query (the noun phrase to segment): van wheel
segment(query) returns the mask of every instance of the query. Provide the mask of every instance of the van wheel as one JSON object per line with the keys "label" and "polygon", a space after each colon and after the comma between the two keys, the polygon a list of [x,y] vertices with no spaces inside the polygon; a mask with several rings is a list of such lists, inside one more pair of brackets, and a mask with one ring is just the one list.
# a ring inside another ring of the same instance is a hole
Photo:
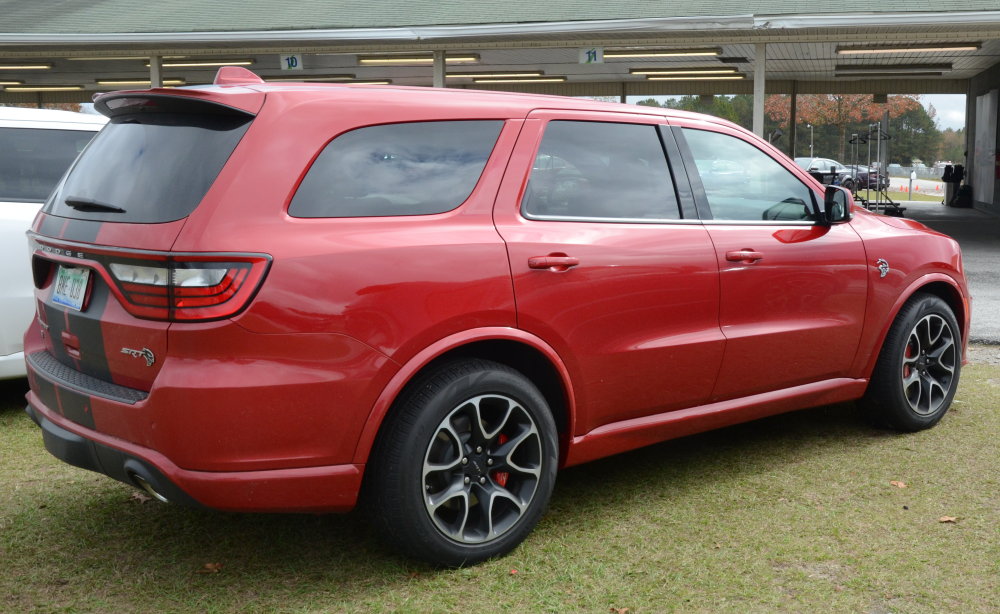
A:
{"label": "van wheel", "polygon": [[374,454],[369,476],[374,515],[389,543],[411,556],[449,567],[471,564],[508,553],[520,543],[535,526],[547,505],[554,485],[558,455],[558,438],[553,418],[543,395],[526,377],[505,365],[478,359],[445,364],[414,384],[399,400],[396,410],[385,426]]}
{"label": "van wheel", "polygon": [[864,400],[865,405],[875,419],[882,425],[902,431],[915,431],[929,428],[937,423],[949,408],[957,389],[961,367],[962,354],[960,329],[951,308],[939,297],[923,293],[915,295],[904,305],[890,329],[876,366]]}

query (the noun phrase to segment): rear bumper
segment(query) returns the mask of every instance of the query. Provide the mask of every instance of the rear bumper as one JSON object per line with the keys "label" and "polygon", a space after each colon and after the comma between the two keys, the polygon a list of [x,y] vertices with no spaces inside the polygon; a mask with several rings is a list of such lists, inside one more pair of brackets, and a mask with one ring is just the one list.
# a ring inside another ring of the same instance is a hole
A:
{"label": "rear bumper", "polygon": [[139,488],[142,480],[168,501],[184,505],[242,512],[343,512],[355,507],[363,473],[363,465],[343,465],[258,471],[228,472],[193,471],[181,469],[157,452],[105,435],[71,422],[44,409],[33,392],[28,395],[29,403],[25,411],[42,430],[45,447],[55,457],[72,465],[100,473]]}

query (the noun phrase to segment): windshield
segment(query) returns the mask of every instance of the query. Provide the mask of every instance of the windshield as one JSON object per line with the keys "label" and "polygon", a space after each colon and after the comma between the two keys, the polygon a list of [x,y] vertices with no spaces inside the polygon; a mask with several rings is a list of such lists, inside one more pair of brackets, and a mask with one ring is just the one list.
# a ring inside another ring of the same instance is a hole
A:
{"label": "windshield", "polygon": [[116,114],[80,158],[46,204],[45,212],[53,215],[91,220],[136,223],[160,223],[185,218],[197,207],[249,126],[252,116],[239,112],[219,112],[218,105],[187,101],[167,101],[160,99],[129,112]]}

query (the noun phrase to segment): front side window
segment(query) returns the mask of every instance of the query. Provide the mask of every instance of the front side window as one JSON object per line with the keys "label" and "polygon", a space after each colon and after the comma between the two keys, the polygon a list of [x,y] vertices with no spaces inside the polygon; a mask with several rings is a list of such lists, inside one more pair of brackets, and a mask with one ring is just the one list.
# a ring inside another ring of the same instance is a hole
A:
{"label": "front side window", "polygon": [[713,218],[719,220],[762,221],[806,221],[814,219],[813,191],[773,158],[744,140],[726,134],[703,130],[685,128],[683,132],[694,159]]}
{"label": "front side window", "polygon": [[297,191],[289,207],[289,214],[294,217],[315,218],[426,215],[449,211],[461,205],[471,194],[497,141],[503,122],[498,120],[471,120],[404,123],[364,127],[342,134],[329,143],[313,164]]}
{"label": "front side window", "polygon": [[17,202],[43,202],[78,155],[95,135],[96,131],[27,128],[0,128],[0,180],[0,201]]}
{"label": "front side window", "polygon": [[680,218],[678,202],[664,152],[655,126],[634,124],[575,121],[552,121],[547,126],[532,169],[527,189],[522,202],[522,212],[529,218],[553,219],[642,220],[674,220]]}

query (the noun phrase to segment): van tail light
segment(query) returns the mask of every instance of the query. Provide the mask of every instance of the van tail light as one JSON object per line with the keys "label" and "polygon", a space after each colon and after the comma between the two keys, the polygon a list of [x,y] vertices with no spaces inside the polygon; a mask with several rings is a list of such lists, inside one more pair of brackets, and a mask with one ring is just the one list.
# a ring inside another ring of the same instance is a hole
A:
{"label": "van tail light", "polygon": [[236,315],[245,308],[256,292],[267,270],[270,260],[264,255],[228,255],[167,255],[162,259],[120,259],[112,256],[106,266],[126,310],[133,315],[141,318],[172,321],[200,321],[221,319]]}

